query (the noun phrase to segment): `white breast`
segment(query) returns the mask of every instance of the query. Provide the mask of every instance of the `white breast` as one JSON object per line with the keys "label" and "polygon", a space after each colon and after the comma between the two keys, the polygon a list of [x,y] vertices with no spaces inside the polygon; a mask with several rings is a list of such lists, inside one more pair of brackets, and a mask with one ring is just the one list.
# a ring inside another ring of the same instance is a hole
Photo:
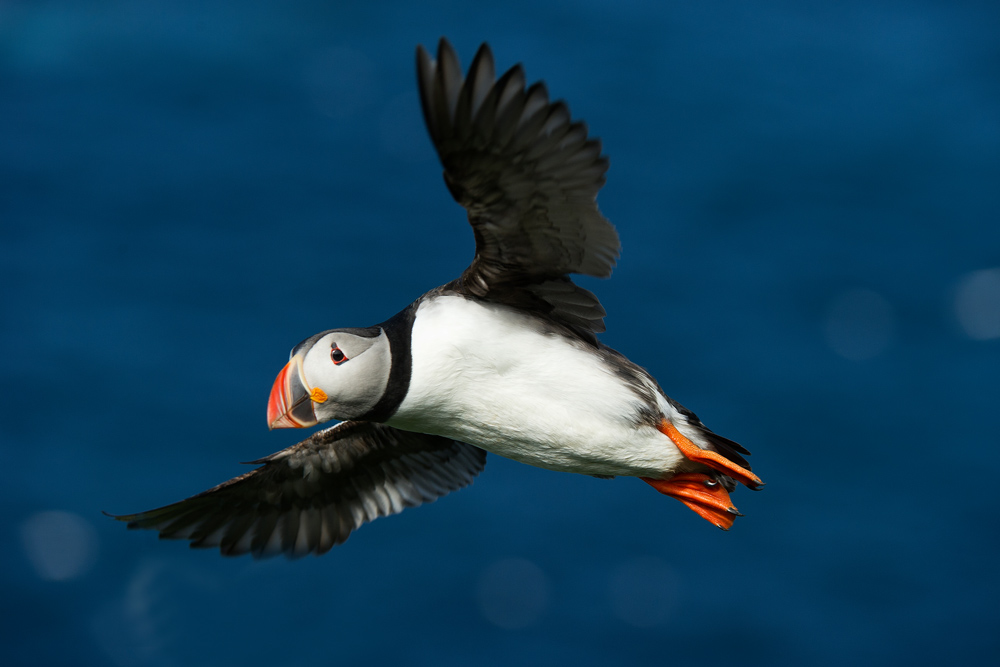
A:
{"label": "white breast", "polygon": [[641,399],[615,375],[613,368],[592,350],[555,333],[548,333],[529,315],[514,309],[455,296],[444,296],[425,300],[418,309],[412,332],[412,374],[408,393],[389,424],[403,429],[447,436],[513,459],[544,468],[589,474],[653,476],[673,470],[682,458],[668,438],[650,426],[637,424],[636,414],[643,405]]}

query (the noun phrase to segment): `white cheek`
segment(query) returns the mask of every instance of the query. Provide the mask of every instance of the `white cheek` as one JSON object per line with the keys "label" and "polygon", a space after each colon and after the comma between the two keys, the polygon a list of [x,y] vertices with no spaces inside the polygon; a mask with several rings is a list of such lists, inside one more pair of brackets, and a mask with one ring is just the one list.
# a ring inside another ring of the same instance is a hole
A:
{"label": "white cheek", "polygon": [[310,352],[306,357],[303,364],[305,379],[310,389],[314,387],[319,387],[328,393],[335,387],[336,377],[336,367],[330,359],[328,354],[323,354],[316,352]]}
{"label": "white cheek", "polygon": [[317,408],[317,414],[329,418],[347,419],[362,415],[375,406],[385,392],[390,364],[388,345],[375,344],[357,356],[338,364],[320,354],[309,355],[306,360],[306,375],[312,386],[320,387],[329,396],[329,400]]}
{"label": "white cheek", "polygon": [[338,379],[339,389],[338,394],[355,407],[368,409],[374,406],[384,393],[385,383],[373,369],[365,368],[371,365],[364,363],[365,359],[362,357],[356,360],[352,360],[343,366],[352,366],[348,368],[337,368],[340,372]]}

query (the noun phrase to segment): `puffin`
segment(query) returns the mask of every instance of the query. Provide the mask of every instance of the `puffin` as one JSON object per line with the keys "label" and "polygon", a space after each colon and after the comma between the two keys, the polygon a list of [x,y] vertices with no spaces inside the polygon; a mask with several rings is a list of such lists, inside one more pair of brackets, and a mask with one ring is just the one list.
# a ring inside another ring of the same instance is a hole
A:
{"label": "puffin", "polygon": [[606,478],[635,476],[725,531],[740,514],[728,495],[739,483],[758,491],[764,484],[747,463],[745,447],[710,430],[694,413],[666,394],[651,374],[599,340],[606,312],[594,294],[572,282],[571,273],[608,278],[620,254],[619,235],[595,203],[610,163],[584,122],[572,119],[565,101],[550,101],[544,82],[528,85],[520,63],[497,78],[491,48],[483,43],[464,75],[454,48],[442,37],[435,59],[420,45],[416,53],[417,78],[424,121],[440,161],[447,190],[466,211],[475,239],[475,257],[459,278],[426,293],[382,323],[362,328],[335,328],[312,335],[294,347],[272,386],[267,406],[268,428],[303,428],[334,420],[340,422],[280,452],[252,462],[260,467],[185,500],[138,514],[112,516],[132,528],[156,530],[161,538],[188,540],[194,548],[218,548],[223,555],[296,556],[326,553],[364,523],[417,506],[469,485],[484,468],[487,452],[546,469]]}

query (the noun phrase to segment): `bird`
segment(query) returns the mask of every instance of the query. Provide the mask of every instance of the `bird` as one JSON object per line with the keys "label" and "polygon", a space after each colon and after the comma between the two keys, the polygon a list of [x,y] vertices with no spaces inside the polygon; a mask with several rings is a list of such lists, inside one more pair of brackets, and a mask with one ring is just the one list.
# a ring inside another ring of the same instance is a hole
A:
{"label": "bird", "polygon": [[497,78],[491,48],[483,42],[464,75],[454,47],[442,37],[434,58],[420,45],[416,47],[417,80],[424,119],[451,195],[465,210],[475,238],[475,258],[458,278],[424,294],[384,322],[365,328],[337,328],[317,333],[295,346],[274,382],[267,404],[268,428],[303,428],[334,420],[341,422],[281,451],[251,463],[260,467],[185,500],[143,513],[113,516],[133,528],[158,530],[160,538],[188,540],[193,548],[218,548],[223,555],[299,557],[327,552],[366,522],[426,503],[466,486],[483,470],[488,452],[545,469],[602,477],[637,477],[725,531],[740,514],[728,495],[740,483],[756,491],[765,485],[748,464],[746,448],[712,431],[690,410],[668,396],[648,371],[599,341],[606,312],[594,294],[571,281],[571,273],[608,278],[620,255],[619,235],[596,205],[609,163],[584,121],[573,120],[565,101],[551,101],[544,82],[529,84],[519,63]]}

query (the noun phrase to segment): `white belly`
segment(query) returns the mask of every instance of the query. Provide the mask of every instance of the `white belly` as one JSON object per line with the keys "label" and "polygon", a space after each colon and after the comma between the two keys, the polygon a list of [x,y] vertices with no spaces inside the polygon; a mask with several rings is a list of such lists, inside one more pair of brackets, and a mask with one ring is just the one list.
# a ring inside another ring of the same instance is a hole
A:
{"label": "white belly", "polygon": [[543,333],[531,317],[511,308],[445,295],[421,303],[412,331],[412,373],[408,394],[388,424],[402,429],[446,436],[525,463],[554,470],[603,475],[660,476],[676,469],[682,458],[669,439],[655,428],[638,422],[637,414],[643,403],[614,373],[614,369],[588,349],[574,345],[563,336]]}

